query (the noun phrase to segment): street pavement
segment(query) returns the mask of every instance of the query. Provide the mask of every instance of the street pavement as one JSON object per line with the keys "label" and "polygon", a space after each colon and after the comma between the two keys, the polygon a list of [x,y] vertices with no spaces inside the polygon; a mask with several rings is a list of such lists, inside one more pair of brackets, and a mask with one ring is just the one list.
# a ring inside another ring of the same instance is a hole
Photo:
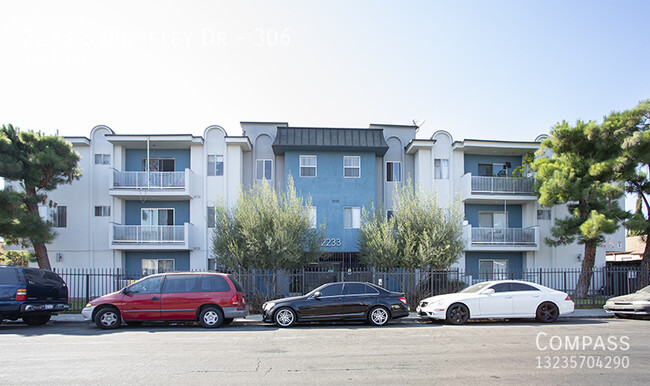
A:
{"label": "street pavement", "polygon": [[18,322],[0,324],[0,342],[3,354],[0,358],[0,385],[43,384],[300,384],[406,384],[438,382],[468,384],[648,384],[650,380],[650,321],[595,317],[562,319],[552,324],[542,324],[531,321],[481,321],[459,326],[409,319],[394,322],[384,327],[372,327],[365,324],[314,324],[281,329],[251,319],[237,320],[230,326],[212,330],[184,324],[156,324],[105,331],[88,322],[80,322],[60,317],[42,327],[30,327]]}

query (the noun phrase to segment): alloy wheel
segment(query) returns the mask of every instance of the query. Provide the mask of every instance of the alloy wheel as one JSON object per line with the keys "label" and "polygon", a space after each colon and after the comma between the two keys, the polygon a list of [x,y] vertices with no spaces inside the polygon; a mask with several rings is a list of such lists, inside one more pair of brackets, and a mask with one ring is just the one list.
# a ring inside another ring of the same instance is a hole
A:
{"label": "alloy wheel", "polygon": [[378,326],[384,325],[388,320],[389,318],[388,311],[382,307],[377,307],[372,311],[370,316],[372,323]]}
{"label": "alloy wheel", "polygon": [[295,317],[294,313],[290,310],[286,308],[283,308],[278,311],[276,315],[276,321],[280,326],[285,327],[291,326],[294,323]]}
{"label": "alloy wheel", "polygon": [[469,318],[469,311],[465,305],[461,304],[455,304],[450,307],[447,312],[447,318],[450,323],[455,324],[464,324]]}

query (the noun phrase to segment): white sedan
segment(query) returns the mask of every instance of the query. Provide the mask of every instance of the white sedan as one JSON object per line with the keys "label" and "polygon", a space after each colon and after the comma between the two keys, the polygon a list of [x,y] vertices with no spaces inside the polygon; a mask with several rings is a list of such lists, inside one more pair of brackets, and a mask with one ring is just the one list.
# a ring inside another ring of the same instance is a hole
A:
{"label": "white sedan", "polygon": [[452,324],[463,324],[470,319],[493,318],[535,318],[539,321],[547,323],[553,322],[561,315],[565,315],[574,312],[574,304],[567,293],[554,290],[544,286],[530,282],[511,280],[483,282],[473,285],[457,293],[434,296],[422,300],[416,310],[417,314],[423,318],[446,320]]}

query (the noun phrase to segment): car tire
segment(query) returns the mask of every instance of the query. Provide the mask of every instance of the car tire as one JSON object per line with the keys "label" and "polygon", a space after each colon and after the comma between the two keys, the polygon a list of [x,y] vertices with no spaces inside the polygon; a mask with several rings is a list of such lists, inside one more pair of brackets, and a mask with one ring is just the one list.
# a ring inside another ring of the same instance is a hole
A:
{"label": "car tire", "polygon": [[273,318],[275,324],[279,327],[290,327],[294,326],[297,320],[297,316],[294,310],[288,307],[283,307],[275,311]]}
{"label": "car tire", "polygon": [[234,319],[232,318],[225,318],[223,321],[222,325],[226,326],[231,324],[232,323]]}
{"label": "car tire", "polygon": [[368,314],[368,322],[375,326],[383,326],[387,324],[391,317],[390,312],[386,307],[380,306],[374,306]]}
{"label": "car tire", "polygon": [[456,303],[449,306],[446,313],[446,319],[448,323],[455,325],[460,325],[464,324],[469,320],[470,314],[468,307],[464,304],[460,303]]}
{"label": "car tire", "polygon": [[48,315],[37,315],[25,316],[22,318],[25,323],[30,326],[39,326],[44,325],[50,320],[51,316],[52,315],[46,314]]}
{"label": "car tire", "polygon": [[125,321],[125,323],[129,326],[139,326],[144,322],[140,321]]}
{"label": "car tire", "polygon": [[536,313],[536,321],[543,323],[551,323],[556,321],[559,315],[559,311],[558,306],[551,302],[544,302],[538,306]]}
{"label": "car tire", "polygon": [[204,307],[201,311],[199,317],[199,321],[202,327],[207,328],[217,328],[221,326],[224,322],[224,318],[223,314],[221,310],[215,307]]}
{"label": "car tire", "polygon": [[116,308],[112,307],[107,307],[99,310],[96,314],[94,318],[95,323],[99,328],[104,329],[113,329],[117,328],[121,326],[122,321],[120,313]]}

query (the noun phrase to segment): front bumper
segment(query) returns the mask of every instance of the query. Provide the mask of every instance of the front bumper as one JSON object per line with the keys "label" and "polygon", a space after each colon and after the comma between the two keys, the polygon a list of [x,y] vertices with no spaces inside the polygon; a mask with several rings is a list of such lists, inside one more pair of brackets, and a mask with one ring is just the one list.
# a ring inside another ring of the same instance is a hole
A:
{"label": "front bumper", "polygon": [[417,306],[416,311],[417,315],[422,318],[443,320],[446,319],[446,308],[438,307],[423,307]]}
{"label": "front bumper", "polygon": [[93,312],[96,307],[97,306],[89,306],[91,307],[86,307],[83,309],[81,313],[85,321],[91,321],[92,319]]}
{"label": "front bumper", "polygon": [[650,306],[646,305],[624,304],[619,304],[613,303],[615,304],[605,304],[604,308],[607,313],[613,313],[613,314],[617,313],[629,315],[650,315]]}
{"label": "front bumper", "polygon": [[40,312],[45,312],[54,313],[59,312],[66,311],[70,309],[70,305],[61,303],[38,303],[34,304],[22,304],[20,308],[21,313]]}

